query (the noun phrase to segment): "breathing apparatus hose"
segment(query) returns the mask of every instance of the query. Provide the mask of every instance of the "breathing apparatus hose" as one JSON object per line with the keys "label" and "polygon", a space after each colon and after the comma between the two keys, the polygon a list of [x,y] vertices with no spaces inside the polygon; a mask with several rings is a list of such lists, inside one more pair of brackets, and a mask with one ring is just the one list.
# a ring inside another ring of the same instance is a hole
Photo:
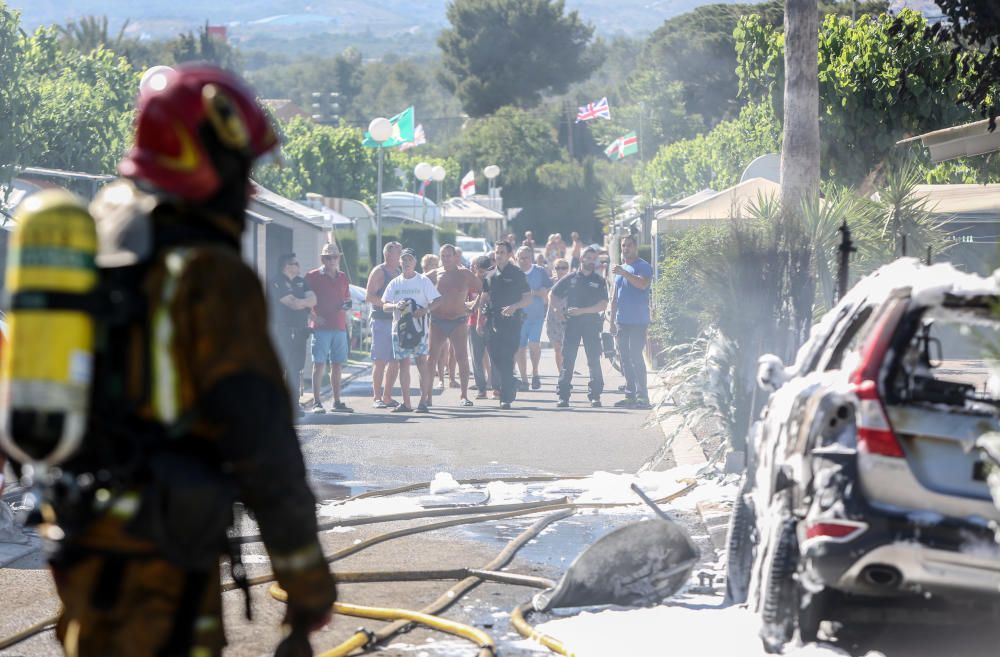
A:
{"label": "breathing apparatus hose", "polygon": [[520,635],[526,639],[537,641],[554,653],[568,657],[575,657],[575,653],[571,652],[562,642],[555,638],[537,631],[527,622],[526,617],[533,609],[531,603],[527,602],[514,608],[511,613],[511,623]]}

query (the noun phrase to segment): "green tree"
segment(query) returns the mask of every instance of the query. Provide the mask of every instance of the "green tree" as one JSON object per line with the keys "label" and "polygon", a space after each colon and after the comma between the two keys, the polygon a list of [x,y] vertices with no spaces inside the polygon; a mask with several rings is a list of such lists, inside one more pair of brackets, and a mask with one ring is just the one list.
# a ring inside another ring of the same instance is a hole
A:
{"label": "green tree", "polygon": [[235,71],[241,68],[239,56],[235,49],[224,41],[212,36],[209,32],[209,26],[207,22],[197,33],[192,32],[182,33],[173,44],[172,49],[173,58],[176,63],[193,62],[207,62],[229,70]]}
{"label": "green tree", "polygon": [[970,78],[972,82],[967,90],[956,99],[961,103],[977,107],[981,114],[990,118],[990,130],[995,129],[995,118],[1000,110],[1000,23],[1000,17],[995,0],[934,0],[948,19],[948,23],[939,23],[930,30],[930,34],[947,39],[952,45],[952,74]]}
{"label": "green tree", "polygon": [[283,154],[286,159],[285,172],[273,166],[260,167],[256,173],[257,179],[263,184],[286,196],[297,198],[309,191],[327,196],[352,198],[373,201],[375,196],[376,174],[373,151],[363,147],[361,131],[353,128],[318,125],[302,117],[296,117],[283,126]]}
{"label": "green tree", "polygon": [[[970,89],[967,79],[950,75],[950,47],[933,37],[924,18],[916,12],[905,10],[898,15],[864,16],[854,23],[847,17],[827,16],[819,32],[818,53],[821,133],[823,170],[844,184],[856,184],[865,178],[893,153],[900,138],[972,118],[972,109],[955,105],[954,100]],[[749,97],[779,105],[784,78],[783,67],[784,40],[775,29],[750,16],[741,22],[738,32],[739,70],[742,91]]]}
{"label": "green tree", "polygon": [[69,22],[57,28],[64,46],[83,53],[87,53],[99,47],[103,47],[114,52],[124,54],[129,40],[125,39],[125,32],[131,22],[127,19],[113,38],[110,34],[108,16],[84,16],[78,20]]}
{"label": "green tree", "polygon": [[31,137],[24,162],[34,165],[96,173],[112,173],[130,141],[134,99],[140,78],[128,61],[100,46],[86,54],[60,50],[58,33],[54,29],[38,30],[29,40],[25,65],[21,73],[34,91],[35,103],[26,118],[31,128]]}
{"label": "green tree", "polygon": [[[24,73],[26,54],[26,40],[20,29],[20,14],[0,1],[0,81],[0,116],[7,117],[0,133],[0,187],[5,189],[18,166],[30,161],[28,145],[32,134],[31,125],[29,120],[31,109],[35,104],[35,90],[28,82]],[[4,201],[3,194],[0,194],[0,205]]]}
{"label": "green tree", "polygon": [[652,161],[636,169],[633,179],[636,191],[650,199],[674,200],[708,188],[720,190],[736,184],[745,168],[758,156],[779,151],[781,142],[781,127],[770,105],[765,103],[749,103],[735,120],[721,122],[708,133],[662,147]]}
{"label": "green tree", "polygon": [[443,54],[443,82],[460,100],[466,112],[475,117],[488,115],[508,104],[532,108],[539,103],[544,93],[563,93],[571,82],[583,79],[594,69],[594,63],[585,55],[594,29],[582,21],[576,11],[565,13],[563,0],[455,0],[448,5],[447,16],[451,26],[440,34],[439,45]]}

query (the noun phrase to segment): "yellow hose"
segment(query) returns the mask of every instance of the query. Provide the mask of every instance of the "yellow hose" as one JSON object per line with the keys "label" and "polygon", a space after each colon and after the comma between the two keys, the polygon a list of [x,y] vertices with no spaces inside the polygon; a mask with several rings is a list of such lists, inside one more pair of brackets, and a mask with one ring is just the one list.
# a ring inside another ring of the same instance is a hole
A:
{"label": "yellow hose", "polygon": [[[485,649],[491,654],[496,654],[496,645],[492,638],[486,633],[476,628],[432,615],[406,609],[373,607],[338,602],[334,604],[334,612],[339,614],[385,621],[404,620],[417,623],[434,629],[466,639],[476,644],[481,650]],[[359,632],[345,642],[328,651],[321,653],[318,657],[344,657],[355,649],[366,646],[371,638],[367,633]],[[271,596],[280,601],[287,602],[287,593],[276,584],[272,584],[269,590]]]}
{"label": "yellow hose", "polygon": [[521,636],[527,639],[536,641],[558,655],[562,655],[566,657],[575,657],[575,653],[571,652],[562,642],[548,635],[537,632],[527,621],[522,612],[522,607],[518,606],[511,612],[511,623]]}

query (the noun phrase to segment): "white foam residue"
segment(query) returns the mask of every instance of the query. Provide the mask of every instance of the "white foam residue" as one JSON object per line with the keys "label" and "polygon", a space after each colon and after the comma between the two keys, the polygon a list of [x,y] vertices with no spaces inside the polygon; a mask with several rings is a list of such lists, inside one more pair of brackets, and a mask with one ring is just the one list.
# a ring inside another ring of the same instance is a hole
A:
{"label": "white foam residue", "polygon": [[491,504],[499,504],[514,503],[523,501],[527,494],[527,486],[523,484],[513,484],[500,481],[492,481],[487,484],[486,488]]}
{"label": "white foam residue", "polygon": [[438,472],[430,483],[430,494],[434,495],[451,492],[458,490],[461,486],[457,480],[449,473],[445,472]]}
{"label": "white foam residue", "polygon": [[[628,655],[632,657],[661,657],[667,653],[667,646],[682,646],[697,647],[697,654],[704,657],[765,657],[759,635],[759,619],[745,609],[738,607],[720,608],[717,596],[683,596],[681,604],[622,611],[584,612],[574,616],[545,622],[537,626],[537,630],[561,640],[579,657],[606,657],[610,655]],[[788,645],[783,654],[790,657],[825,657],[844,656],[849,654],[829,644],[816,643],[803,646]],[[877,657],[877,653],[869,653],[868,657]]]}

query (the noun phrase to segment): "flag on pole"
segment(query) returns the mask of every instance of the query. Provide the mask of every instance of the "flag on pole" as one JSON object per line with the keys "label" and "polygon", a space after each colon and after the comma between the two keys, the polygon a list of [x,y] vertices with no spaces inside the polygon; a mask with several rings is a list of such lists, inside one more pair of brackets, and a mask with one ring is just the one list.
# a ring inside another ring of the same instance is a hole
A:
{"label": "flag on pole", "polygon": [[463,199],[475,195],[476,191],[474,170],[470,170],[461,180],[460,195]]}
{"label": "flag on pole", "polygon": [[576,122],[586,121],[598,118],[611,119],[610,110],[607,97],[603,97],[595,102],[588,103],[586,106],[578,107],[578,113],[576,118]]}
{"label": "flag on pole", "polygon": [[[389,139],[381,144],[382,147],[396,147],[408,142],[413,142],[415,138],[414,131],[414,108],[411,106],[399,114],[391,118],[390,122],[392,126],[392,133]],[[370,134],[366,131],[364,136],[363,147],[375,148],[381,145],[372,139]]]}
{"label": "flag on pole", "polygon": [[622,159],[627,156],[638,153],[638,140],[635,132],[633,131],[614,140],[605,150],[606,156],[610,159]]}
{"label": "flag on pole", "polygon": [[414,131],[414,138],[412,141],[404,143],[399,146],[399,150],[404,151],[417,146],[422,145],[427,143],[425,133],[422,124],[418,124]]}

